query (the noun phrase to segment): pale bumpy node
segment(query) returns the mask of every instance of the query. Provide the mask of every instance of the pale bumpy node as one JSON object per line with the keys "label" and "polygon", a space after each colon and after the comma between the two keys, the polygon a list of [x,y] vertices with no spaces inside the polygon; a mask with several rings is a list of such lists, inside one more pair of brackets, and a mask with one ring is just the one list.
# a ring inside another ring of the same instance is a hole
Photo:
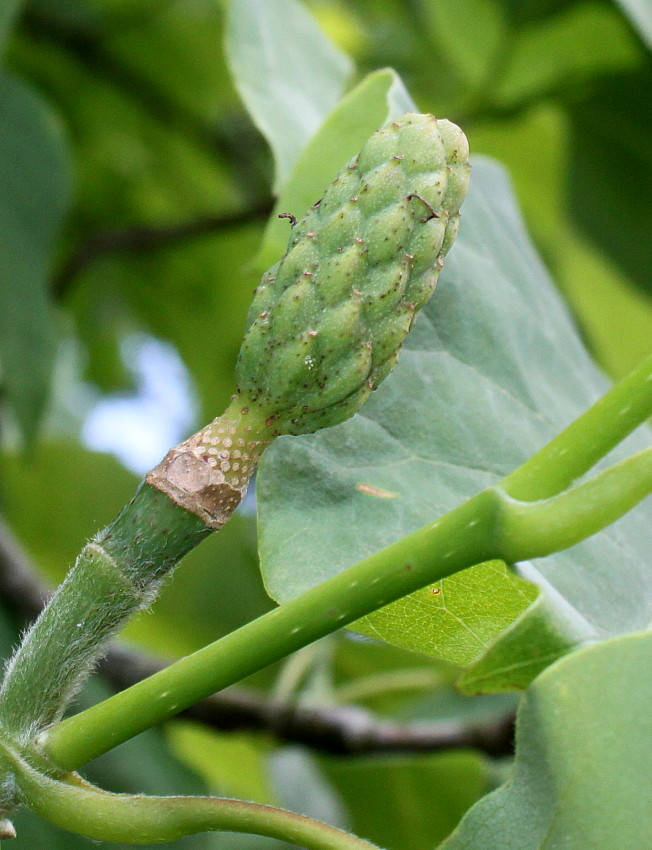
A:
{"label": "pale bumpy node", "polygon": [[171,449],[161,463],[146,475],[146,481],[164,492],[176,503],[201,517],[206,525],[217,530],[227,521],[244,496],[250,479],[262,452],[270,441],[254,437],[250,428],[241,420],[226,415],[219,418],[181,444]]}
{"label": "pale bumpy node", "polygon": [[452,244],[459,225],[459,210],[466,193],[470,171],[467,140],[458,126],[430,115],[409,113],[378,130],[343,169],[319,201],[293,226],[286,255],[263,276],[248,314],[247,327],[237,366],[237,386],[246,403],[257,406],[274,419],[274,433],[306,434],[343,421],[355,413],[393,367],[415,317],[434,290],[443,259]]}
{"label": "pale bumpy node", "polygon": [[352,159],[302,219],[293,224],[286,255],[262,277],[251,306],[236,371],[238,393],[225,415],[171,451],[146,479],[214,529],[224,524],[243,496],[262,450],[279,434],[304,434],[342,422],[354,414],[395,365],[402,344],[416,316],[434,290],[443,260],[457,233],[460,207],[467,191],[470,167],[466,137],[456,125],[429,115],[409,113],[374,132],[358,156]]}

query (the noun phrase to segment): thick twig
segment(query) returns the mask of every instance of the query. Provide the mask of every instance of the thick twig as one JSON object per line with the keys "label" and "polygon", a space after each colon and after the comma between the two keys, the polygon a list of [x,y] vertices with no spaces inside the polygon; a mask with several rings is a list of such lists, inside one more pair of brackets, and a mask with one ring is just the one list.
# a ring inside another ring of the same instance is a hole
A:
{"label": "thick twig", "polygon": [[97,233],[90,236],[71,255],[61,267],[53,283],[52,290],[53,297],[60,299],[67,293],[76,277],[91,264],[109,254],[121,252],[141,252],[162,247],[167,247],[194,238],[217,233],[217,232],[267,218],[272,208],[272,200],[266,200],[256,206],[226,215],[215,215],[173,224],[158,226],[139,226]]}
{"label": "thick twig", "polygon": [[[487,724],[474,726],[453,721],[409,724],[380,720],[369,712],[354,706],[305,706],[276,702],[245,688],[233,687],[199,702],[179,715],[202,723],[221,731],[267,731],[283,742],[299,743],[329,754],[347,755],[398,752],[432,752],[451,749],[472,748],[493,756],[511,754],[514,717],[510,715]],[[32,619],[38,614],[49,595],[31,566],[28,558],[4,521],[0,517],[0,595],[22,618]],[[118,689],[126,688],[164,668],[167,662],[115,643],[98,669]]]}

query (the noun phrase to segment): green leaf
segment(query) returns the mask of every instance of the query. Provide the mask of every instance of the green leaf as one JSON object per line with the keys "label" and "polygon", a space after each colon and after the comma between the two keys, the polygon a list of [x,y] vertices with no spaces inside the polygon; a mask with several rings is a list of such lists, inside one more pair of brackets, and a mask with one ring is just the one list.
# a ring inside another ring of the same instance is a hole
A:
{"label": "green leaf", "polygon": [[652,227],[652,213],[646,191],[652,180],[652,118],[640,106],[641,92],[652,88],[652,64],[648,65],[643,71],[610,77],[603,82],[593,95],[574,105],[570,112],[572,130],[570,204],[579,228],[595,245],[610,255],[629,277],[648,293],[652,295],[652,241],[648,238]]}
{"label": "green leaf", "polygon": [[534,850],[538,848],[636,848],[646,846],[652,833],[652,813],[649,792],[652,781],[652,762],[650,758],[652,681],[649,672],[652,661],[652,633],[622,636],[571,654],[543,673],[526,691],[518,715],[515,766],[506,784],[472,808],[452,837],[442,845],[442,850],[485,850],[491,846],[505,850]]}
{"label": "green leaf", "polygon": [[47,298],[48,273],[52,249],[66,210],[70,191],[67,152],[57,123],[40,99],[27,87],[7,74],[0,72],[0,352],[1,378],[22,430],[28,438],[32,437],[44,407],[53,359],[55,337],[53,319]]}
{"label": "green leaf", "polygon": [[280,212],[290,211],[299,217],[319,198],[346,161],[357,153],[370,135],[387,121],[415,108],[399,76],[391,69],[383,69],[369,74],[335,106],[297,159],[290,175],[285,183],[268,223],[261,248],[256,260],[256,267],[262,272],[280,259],[287,249],[288,237],[288,222],[277,218]]}
{"label": "green leaf", "polygon": [[[458,573],[441,582],[381,610],[355,624],[355,630],[372,637],[437,657],[444,657],[455,664],[464,665],[473,660],[495,636],[497,629],[507,628],[537,596],[537,590],[532,584],[513,575],[501,561],[493,561]],[[464,605],[460,608],[459,599],[464,599]],[[473,589],[469,595],[467,587]]]}
{"label": "green leaf", "polygon": [[333,45],[321,31],[309,13],[295,0],[235,0],[231,4],[226,44],[227,56],[236,85],[253,119],[272,147],[276,168],[275,186],[278,190],[284,183],[300,153],[338,100],[352,69],[351,61]]}
{"label": "green leaf", "polygon": [[355,833],[382,846],[406,850],[428,850],[450,833],[466,810],[486,792],[489,782],[484,759],[472,752],[411,756],[377,756],[373,758],[319,759],[326,775],[347,802],[351,818],[351,827]]}
{"label": "green leaf", "polygon": [[463,0],[454,4],[443,2],[423,3],[423,11],[434,39],[441,44],[449,60],[461,77],[465,86],[475,88],[485,84],[487,79],[493,72],[493,67],[499,54],[505,50],[506,28],[505,12],[503,4],[494,0]]}
{"label": "green leaf", "polygon": [[633,68],[639,64],[641,57],[640,45],[618,13],[612,7],[591,2],[571,4],[560,13],[524,27],[516,33],[513,44],[506,55],[504,68],[496,77],[495,87],[490,96],[501,107],[512,107],[566,89],[575,87],[597,76]]}
{"label": "green leaf", "polygon": [[22,0],[5,0],[0,7],[0,50],[1,52],[10,33],[16,17],[21,6]]}
{"label": "green leaf", "polygon": [[[605,390],[605,381],[592,364],[550,280],[526,236],[505,177],[493,164],[476,161],[459,237],[445,266],[439,288],[410,335],[395,371],[352,421],[306,438],[282,438],[264,454],[259,477],[260,552],[266,585],[274,599],[286,600],[436,518],[513,469],[584,410]],[[553,587],[548,603],[556,613],[560,596],[566,616],[555,615],[555,623],[584,621],[597,637],[646,627],[652,589],[649,580],[650,543],[643,506],[594,538],[528,567],[526,575],[542,588]],[[478,598],[488,594],[486,567],[475,578],[475,569],[442,582],[442,597],[453,618],[442,618],[436,637],[420,594],[404,599],[365,621],[365,630],[372,624],[378,637],[460,661],[460,632],[478,621]],[[496,638],[529,601],[517,584],[505,593],[506,573],[476,642],[476,649]],[[520,687],[528,683],[538,660],[550,664],[550,645],[526,640],[515,642],[509,664],[524,671]],[[648,442],[643,434],[632,437],[612,457],[619,457]],[[576,640],[574,631],[559,651]],[[568,617],[568,606],[578,615]]]}
{"label": "green leaf", "polygon": [[632,22],[648,47],[652,48],[652,2],[649,0],[617,0],[618,3]]}
{"label": "green leaf", "polygon": [[[517,690],[525,686],[550,664],[579,645],[595,640],[599,635],[595,628],[549,584],[543,582],[541,575],[534,572],[533,578],[543,584],[545,591],[539,595],[534,603],[500,634],[495,642],[491,642],[475,661],[469,665],[458,681],[458,687],[466,694]],[[529,565],[522,565],[521,569],[527,575]]]}

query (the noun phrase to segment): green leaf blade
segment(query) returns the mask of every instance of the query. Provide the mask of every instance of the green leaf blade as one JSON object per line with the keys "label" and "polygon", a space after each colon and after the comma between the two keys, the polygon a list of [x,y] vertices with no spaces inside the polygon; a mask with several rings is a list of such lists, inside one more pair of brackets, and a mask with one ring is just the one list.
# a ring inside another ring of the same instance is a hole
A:
{"label": "green leaf blade", "polygon": [[21,428],[28,439],[33,436],[44,407],[53,359],[55,343],[54,321],[47,293],[50,256],[68,203],[70,184],[67,154],[58,126],[40,100],[25,85],[3,73],[0,78],[0,353],[3,382]]}
{"label": "green leaf blade", "polygon": [[4,49],[5,44],[10,34],[21,5],[22,0],[5,0],[0,7],[0,52]]}
{"label": "green leaf blade", "polygon": [[441,846],[441,850],[478,850],[494,846],[510,850],[532,850],[543,847],[588,847],[605,850],[615,847],[643,847],[652,833],[652,810],[648,802],[652,771],[649,744],[652,733],[652,722],[649,711],[652,688],[649,671],[652,660],[652,636],[649,632],[625,635],[572,654],[545,671],[529,688],[519,710],[515,769],[505,785],[472,808],[453,835]]}
{"label": "green leaf blade", "polygon": [[253,119],[272,147],[276,168],[275,187],[282,186],[302,149],[319,127],[323,119],[336,103],[352,70],[352,62],[326,38],[307,11],[295,0],[240,0],[231,3],[226,45],[227,55],[236,85]]}

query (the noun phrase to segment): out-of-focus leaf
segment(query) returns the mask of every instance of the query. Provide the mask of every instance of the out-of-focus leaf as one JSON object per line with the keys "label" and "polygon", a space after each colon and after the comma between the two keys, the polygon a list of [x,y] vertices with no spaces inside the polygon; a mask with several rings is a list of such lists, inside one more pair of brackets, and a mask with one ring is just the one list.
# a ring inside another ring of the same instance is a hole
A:
{"label": "out-of-focus leaf", "polygon": [[278,802],[274,795],[272,782],[267,769],[266,758],[269,745],[249,734],[221,733],[200,724],[179,720],[169,725],[168,734],[171,745],[181,758],[202,775],[212,792],[227,796],[255,800],[262,803],[273,805]]}
{"label": "out-of-focus leaf", "polygon": [[231,3],[226,45],[228,59],[236,85],[254,121],[266,137],[274,153],[276,167],[275,188],[281,188],[303,148],[338,101],[353,67],[350,60],[329,41],[303,6],[295,0],[236,0]]}
{"label": "out-of-focus leaf", "polygon": [[[132,68],[122,66],[122,56],[100,54],[95,63],[84,52],[67,49],[47,30],[39,41],[23,34],[14,49],[14,62],[23,74],[35,80],[64,118],[69,129],[76,164],[77,192],[74,224],[81,233],[112,230],[125,226],[171,225],[208,214],[218,214],[238,207],[244,193],[230,177],[207,128],[195,119],[190,120],[176,96],[157,90],[143,94],[138,87],[140,80]],[[131,26],[128,31],[135,46],[137,31],[142,42],[148,37],[147,18],[142,11],[140,29]],[[216,84],[214,100],[219,101],[220,89]]]}
{"label": "out-of-focus leaf", "polygon": [[[304,814],[338,827],[348,827],[347,817],[338,795],[322,772],[320,763],[304,750],[297,747],[272,748],[269,741],[259,736],[223,734],[192,724],[176,722],[168,732],[175,748],[182,759],[199,771],[215,794],[254,800]],[[224,850],[282,850],[296,847],[283,842],[258,836],[228,833],[224,835]]]}
{"label": "out-of-focus leaf", "polygon": [[291,810],[304,813],[316,819],[341,828],[348,828],[347,816],[338,795],[331,786],[327,777],[322,773],[320,762],[300,747],[285,747],[270,754],[268,768],[274,782],[276,795],[280,805]]}
{"label": "out-of-focus leaf", "polygon": [[28,439],[34,435],[47,393],[54,352],[55,330],[47,296],[48,274],[53,246],[68,204],[69,182],[67,151],[57,122],[39,98],[26,86],[0,70],[0,362],[2,381],[21,427]]}
{"label": "out-of-focus leaf", "polygon": [[432,850],[434,844],[448,835],[468,808],[487,791],[489,783],[484,759],[470,751],[434,755],[357,758],[343,760],[319,759],[326,775],[347,802],[351,818],[351,828],[356,834],[376,842],[381,846],[403,850]]}
{"label": "out-of-focus leaf", "polygon": [[[60,581],[86,540],[112,519],[133,493],[137,480],[110,456],[91,452],[70,444],[42,445],[29,465],[13,454],[0,456],[0,475],[3,512],[36,563],[54,583]],[[254,519],[237,514],[220,533],[212,536],[186,557],[150,612],[126,626],[125,636],[164,656],[174,656],[193,651],[268,610],[271,604],[261,585],[256,556]],[[52,504],[56,504],[56,517],[52,516]]]}
{"label": "out-of-focus leaf", "polygon": [[649,351],[652,334],[652,302],[643,291],[635,287],[610,261],[601,245],[589,243],[578,231],[578,227],[567,206],[572,106],[569,110],[561,103],[541,104],[510,119],[487,121],[470,129],[471,148],[509,162],[510,175],[526,218],[541,251],[580,324],[583,337],[597,362],[613,377],[621,377],[634,367]]}
{"label": "out-of-focus leaf", "polygon": [[[224,14],[216,0],[193,0],[193,2],[155,3],[141,4],[140,11],[116,15],[116,23],[103,43],[112,58],[120,62],[120,66],[131,70],[136,93],[148,87],[170,102],[178,105],[179,110],[210,122],[215,120],[218,102],[223,110],[227,104],[232,108],[236,105],[237,95],[231,84],[222,47]],[[106,11],[110,11],[111,4],[102,3]]]}
{"label": "out-of-focus leaf", "polygon": [[[489,163],[476,161],[460,235],[446,263],[438,292],[419,318],[393,373],[357,416],[343,424],[308,437],[280,439],[264,455],[259,479],[260,551],[268,591],[277,600],[288,599],[435,518],[517,466],[591,404],[607,387],[588,357],[551,282],[527,238],[502,172]],[[652,588],[648,579],[649,545],[645,507],[639,507],[612,527],[565,552],[537,562],[527,576],[536,579],[538,571],[600,638],[647,626]],[[407,634],[410,648],[416,648],[419,631],[424,648],[433,648],[432,632],[418,594],[393,605],[379,616],[380,623],[392,622],[390,641]],[[444,597],[462,621],[477,617],[477,596],[472,569],[463,584],[442,582]],[[459,628],[449,635],[441,629],[437,653],[444,658],[459,658]],[[515,646],[511,664],[532,670],[532,644]],[[644,434],[632,437],[612,456],[620,457],[649,442]],[[361,482],[394,495],[380,500],[357,488]],[[505,616],[494,620],[494,639],[506,626]],[[489,642],[492,629],[486,622],[483,640]],[[370,615],[377,635],[386,635]]]}
{"label": "out-of-focus leaf", "polygon": [[262,271],[279,260],[286,250],[288,239],[288,222],[277,218],[280,212],[291,210],[298,218],[318,199],[346,161],[357,153],[372,133],[387,121],[415,108],[400,78],[391,68],[370,73],[339,102],[301,153],[284,185],[268,224],[259,254],[256,259],[256,266]]}
{"label": "out-of-focus leaf", "polygon": [[[16,62],[24,74],[30,74],[55,102],[71,128],[78,178],[78,191],[71,255],[83,254],[89,235],[162,227],[163,235],[137,251],[115,249],[94,255],[79,273],[61,284],[61,298],[75,317],[77,330],[89,353],[88,375],[100,380],[104,389],[122,389],[125,375],[113,358],[105,359],[121,335],[131,330],[146,331],[172,342],[193,374],[202,405],[202,419],[210,419],[223,409],[233,389],[233,368],[255,279],[243,271],[261,240],[255,222],[238,227],[228,225],[228,212],[238,212],[249,203],[259,205],[269,192],[258,170],[257,152],[263,144],[236,112],[236,96],[220,58],[216,5],[208,0],[192,2],[193,32],[201,33],[201,51],[188,34],[188,4],[130,4],[105,23],[106,34],[85,50],[68,49],[44,29],[39,40],[23,34],[14,50]],[[209,222],[194,238],[172,239],[164,234],[190,222]],[[194,76],[193,95],[170,84],[177,65],[182,67],[184,80]],[[230,144],[237,150],[228,160],[223,153]],[[215,218],[227,220],[222,228],[209,224]]]}
{"label": "out-of-focus leaf", "polygon": [[4,0],[0,6],[0,53],[3,48],[22,2],[22,0]]}
{"label": "out-of-focus leaf", "polygon": [[652,90],[652,61],[642,72],[613,77],[604,81],[592,96],[573,106],[570,112],[572,135],[570,198],[571,207],[580,230],[591,240],[614,259],[631,279],[652,295],[652,216],[647,191],[652,182],[652,116],[642,106],[642,98]]}
{"label": "out-of-focus leaf", "polygon": [[617,0],[618,3],[634,24],[646,45],[652,49],[652,2],[649,0]]}
{"label": "out-of-focus leaf", "polygon": [[603,4],[589,2],[572,5],[557,15],[529,25],[518,31],[505,61],[505,66],[497,77],[492,96],[501,107],[511,107],[572,85],[576,86],[596,76],[636,67],[641,59],[640,45],[616,10]]}
{"label": "out-of-focus leaf", "polygon": [[509,48],[503,43],[507,33],[504,4],[498,0],[461,0],[453,4],[442,0],[431,0],[422,4],[433,38],[440,42],[448,58],[460,75],[466,88],[474,89],[482,85],[486,86],[488,77],[492,74],[494,64],[503,51]]}
{"label": "out-of-focus leaf", "polygon": [[649,672],[652,661],[652,633],[625,635],[571,654],[551,667],[533,682],[522,700],[517,727],[516,761],[510,779],[498,790],[478,803],[468,814],[454,834],[441,848],[445,850],[485,850],[491,846],[505,850],[534,850],[541,847],[568,848],[590,847],[599,850],[645,847],[652,832],[652,813],[649,791],[652,781],[652,761],[650,757],[652,681]]}

